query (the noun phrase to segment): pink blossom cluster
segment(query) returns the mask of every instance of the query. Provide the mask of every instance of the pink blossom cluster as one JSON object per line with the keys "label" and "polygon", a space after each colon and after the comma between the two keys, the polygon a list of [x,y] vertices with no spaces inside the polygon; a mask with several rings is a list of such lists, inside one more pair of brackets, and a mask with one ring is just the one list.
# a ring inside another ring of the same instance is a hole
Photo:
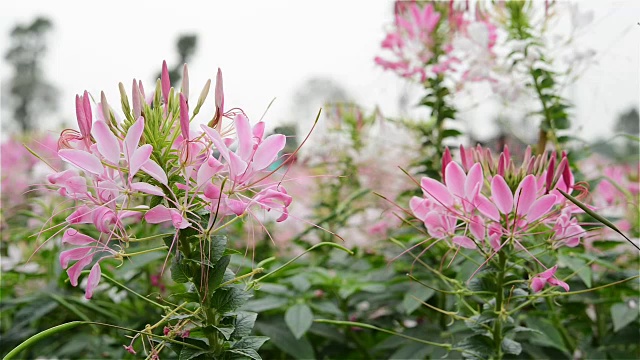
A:
{"label": "pink blossom cluster", "polygon": [[[132,233],[132,223],[160,224],[175,228],[175,240],[180,229],[192,228],[203,234],[216,231],[215,225],[226,217],[251,213],[254,206],[279,213],[278,221],[286,220],[292,199],[278,182],[266,182],[273,171],[268,171],[285,145],[285,135],[265,135],[265,123],[252,124],[240,109],[225,110],[221,71],[218,70],[215,88],[216,113],[207,125],[195,126],[191,123],[207,96],[211,80],[207,82],[193,109],[189,100],[189,76],[185,65],[181,91],[171,89],[167,66],[164,62],[161,78],[148,102],[142,84],[133,79],[131,106],[123,87],[120,83],[125,120],[119,121],[103,95],[100,102],[93,107],[88,92],[76,97],[76,112],[79,130],[64,130],[60,136],[58,156],[73,167],[48,176],[48,180],[60,194],[74,202],[73,212],[67,219],[68,228],[64,233],[62,242],[75,247],[60,253],[60,265],[66,269],[72,285],[77,286],[81,271],[92,264],[84,296],[90,298],[101,276],[100,262],[109,258],[121,259],[127,255],[124,251],[128,241],[135,237]],[[86,224],[93,227],[100,236],[88,236]],[[155,198],[154,207],[149,207],[149,198]]]}
{"label": "pink blossom cluster", "polygon": [[[50,135],[32,135],[29,139],[24,139],[24,143],[18,138],[11,138],[3,142],[0,146],[0,151],[2,155],[0,165],[1,206],[4,211],[18,205],[23,204],[24,197],[30,186],[39,185],[44,178],[48,170],[44,164],[40,164],[39,160],[27,150],[26,145],[45,160],[53,165],[59,166],[60,162],[56,154],[56,141],[54,137]],[[4,216],[8,215],[5,211]]]}
{"label": "pink blossom cluster", "polygon": [[[589,158],[590,164],[584,164],[590,168],[596,165],[592,173],[601,174],[598,180],[598,182],[592,194],[594,205],[598,211],[615,220],[614,223],[620,230],[626,233],[630,232],[635,236],[637,236],[638,223],[640,220],[639,212],[640,200],[640,164],[608,164],[605,159]],[[608,233],[603,228],[607,235],[616,237],[615,232]],[[637,234],[633,234],[634,228]]]}
{"label": "pink blossom cluster", "polygon": [[478,11],[472,15],[467,8],[460,8],[450,0],[447,7],[444,3],[430,2],[423,6],[413,2],[397,3],[403,6],[396,6],[395,23],[382,42],[382,49],[389,53],[387,57],[377,56],[374,61],[386,70],[390,70],[405,78],[416,79],[423,82],[432,75],[445,73],[456,74],[460,81],[475,81],[492,80],[489,71],[494,67],[495,59],[494,47],[497,40],[497,28],[486,15]]}
{"label": "pink blossom cluster", "polygon": [[564,246],[573,247],[578,246],[586,232],[579,224],[574,214],[582,211],[566,199],[558,190],[570,193],[583,187],[575,183],[566,154],[547,153],[532,157],[530,147],[526,152],[521,166],[516,167],[507,147],[496,159],[489,150],[480,147],[467,149],[461,146],[460,151],[461,162],[453,161],[449,150],[445,152],[442,165],[442,182],[427,177],[420,179],[424,197],[413,197],[410,202],[410,209],[416,217],[424,223],[428,233],[434,240],[430,246],[443,240],[456,250],[462,248],[479,250],[488,257],[487,261],[506,246],[519,251],[526,251],[545,271],[532,278],[531,286],[534,291],[540,291],[546,283],[563,287],[568,292],[569,285],[554,277],[556,266],[549,269],[527,250],[527,245],[534,245],[541,237],[536,235],[545,234],[548,248],[552,249]]}

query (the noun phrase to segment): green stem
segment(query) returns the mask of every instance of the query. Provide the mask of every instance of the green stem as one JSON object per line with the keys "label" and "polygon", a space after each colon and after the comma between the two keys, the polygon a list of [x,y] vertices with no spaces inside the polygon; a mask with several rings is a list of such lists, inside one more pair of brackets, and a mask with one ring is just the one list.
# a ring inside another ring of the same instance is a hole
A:
{"label": "green stem", "polygon": [[324,319],[315,319],[314,322],[320,323],[324,323],[336,325],[350,326],[354,326],[382,332],[389,334],[394,335],[417,342],[428,345],[444,348],[448,350],[455,350],[462,351],[462,349],[454,349],[451,344],[447,343],[437,343],[417,338],[393,331],[378,327],[368,324],[364,323],[348,321],[344,321]]}
{"label": "green stem", "polygon": [[62,324],[51,328],[34,335],[20,344],[6,355],[2,360],[10,360],[22,351],[29,348],[37,342],[43,339],[60,332],[70,329],[82,324],[86,324],[86,321],[74,321],[68,323]]}
{"label": "green stem", "polygon": [[554,326],[560,333],[565,346],[569,351],[572,355],[574,353],[576,348],[575,341],[572,340],[571,336],[557,315],[557,314],[553,309],[553,303],[550,297],[545,298],[548,308],[548,310],[551,314],[551,320]]}
{"label": "green stem", "polygon": [[151,249],[144,250],[137,252],[130,253],[120,254],[122,257],[131,257],[148,253],[160,250],[168,250],[168,246],[164,245],[163,246]]}
{"label": "green stem", "polygon": [[173,236],[176,234],[172,233],[164,233],[162,234],[158,234],[146,237],[140,238],[131,238],[127,241],[132,242],[139,242],[151,240],[168,236]]}
{"label": "green stem", "polygon": [[311,251],[319,247],[326,246],[337,248],[350,254],[350,255],[354,255],[352,251],[342,246],[335,243],[327,242],[321,242],[311,247],[301,254],[288,261],[276,269],[255,280],[252,282],[254,285],[259,282],[272,275],[280,271],[287,266],[295,261],[302,256]]}
{"label": "green stem", "polygon": [[503,356],[502,349],[503,334],[502,330],[503,305],[504,295],[504,284],[506,261],[507,258],[504,250],[502,248],[498,253],[498,264],[497,287],[495,310],[497,317],[494,324],[493,335],[495,349],[496,359],[500,360]]}

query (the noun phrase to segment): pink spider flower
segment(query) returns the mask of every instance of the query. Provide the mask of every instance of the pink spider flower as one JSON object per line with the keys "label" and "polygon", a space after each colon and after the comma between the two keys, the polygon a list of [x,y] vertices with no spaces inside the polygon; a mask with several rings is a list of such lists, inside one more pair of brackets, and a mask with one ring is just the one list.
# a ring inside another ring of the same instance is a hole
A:
{"label": "pink spider flower", "polygon": [[432,48],[434,44],[433,33],[440,19],[440,15],[431,4],[421,7],[415,3],[407,6],[406,12],[395,14],[395,27],[382,42],[382,48],[391,52],[391,57],[387,59],[377,56],[374,62],[387,70],[396,71],[401,77],[412,78],[418,74],[421,82],[427,79],[426,64],[435,56]]}
{"label": "pink spider flower", "polygon": [[[262,121],[252,126],[242,110],[234,108],[225,112],[221,72],[218,68],[215,99],[216,114],[210,126],[192,129],[190,123],[207,96],[210,80],[205,86],[191,116],[188,95],[189,80],[186,65],[181,91],[176,93],[171,88],[166,63],[163,63],[160,85],[147,103],[141,82],[132,81],[132,107],[128,107],[128,101],[123,85],[120,89],[126,120],[121,122],[109,106],[103,93],[96,112],[91,111],[88,93],[76,98],[76,109],[80,131],[71,130],[62,133],[57,157],[75,168],[60,171],[49,176],[48,181],[58,189],[59,194],[75,201],[73,211],[67,218],[66,225],[75,227],[90,224],[102,234],[96,240],[70,227],[64,234],[63,244],[76,246],[60,253],[60,265],[66,269],[73,286],[77,286],[80,272],[93,263],[87,282],[86,297],[92,296],[101,276],[100,262],[108,258],[122,259],[123,254],[114,250],[114,241],[127,242],[133,235],[127,221],[134,220],[154,225],[169,224],[175,229],[175,240],[179,232],[189,227],[202,232],[214,229],[213,222],[228,215],[244,215],[253,206],[279,214],[278,221],[284,221],[288,216],[292,198],[279,182],[265,182],[275,172],[269,170],[284,147],[286,140],[284,135],[264,136],[265,125]],[[150,195],[160,199],[160,203],[149,210],[146,200]],[[207,227],[198,220],[202,219],[201,210],[209,210],[209,223]],[[233,118],[233,123],[224,127],[222,118]],[[153,111],[161,106],[163,111]],[[97,253],[101,257],[94,262]]]}
{"label": "pink spider flower", "polygon": [[562,287],[565,291],[569,292],[569,285],[565,282],[558,279],[554,276],[557,269],[557,265],[554,266],[541,273],[537,275],[531,279],[531,287],[534,292],[538,292],[542,290],[546,284],[553,286],[558,286]]}
{"label": "pink spider flower", "polygon": [[[61,252],[59,258],[61,267],[66,269],[72,286],[77,286],[79,277],[81,273],[93,260],[95,254],[106,251],[113,254],[110,256],[103,256],[93,265],[89,274],[85,291],[85,298],[90,299],[101,278],[101,273],[100,262],[109,257],[115,257],[117,253],[98,240],[83,234],[74,229],[68,229],[64,234],[62,241],[63,244],[74,245],[78,247]],[[73,265],[69,267],[70,261],[76,261]]]}
{"label": "pink spider flower", "polygon": [[[424,177],[421,182],[424,197],[412,197],[409,206],[414,215],[423,222],[429,235],[436,240],[430,246],[443,239],[451,240],[451,246],[472,249],[487,246],[488,261],[506,245],[512,245],[515,249],[524,251],[533,256],[525,247],[526,240],[542,229],[551,233],[549,240],[552,249],[562,246],[574,247],[578,245],[585,232],[575,219],[576,207],[566,201],[557,189],[569,192],[576,188],[565,153],[559,165],[555,167],[555,154],[532,157],[528,151],[525,156],[526,164],[517,169],[507,148],[496,160],[486,149],[478,148],[471,151],[461,147],[462,166],[454,161],[449,151],[445,151],[442,165],[443,182]],[[544,280],[553,284],[555,280],[550,276]]]}

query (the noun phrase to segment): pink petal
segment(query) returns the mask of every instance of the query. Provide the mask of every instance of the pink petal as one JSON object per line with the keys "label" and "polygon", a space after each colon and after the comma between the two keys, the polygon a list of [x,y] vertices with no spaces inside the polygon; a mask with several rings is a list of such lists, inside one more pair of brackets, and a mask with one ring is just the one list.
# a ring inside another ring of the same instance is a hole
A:
{"label": "pink petal", "polygon": [[230,161],[229,156],[229,150],[217,130],[215,130],[205,125],[200,125],[203,130],[209,137],[214,144],[216,148],[220,153],[223,158],[228,162]]}
{"label": "pink petal", "polygon": [[190,140],[189,127],[189,111],[185,95],[181,93],[180,96],[180,121],[181,131],[182,135],[185,140]]}
{"label": "pink petal", "polygon": [[556,265],[552,267],[537,275],[537,276],[546,280],[552,278],[557,270],[557,265]]}
{"label": "pink petal", "polygon": [[242,159],[247,162],[249,161],[251,154],[253,150],[253,146],[251,128],[249,121],[244,115],[240,114],[235,117],[235,126],[238,139],[238,144],[237,155]]}
{"label": "pink petal", "polygon": [[93,135],[96,140],[97,147],[100,154],[106,158],[110,163],[118,165],[120,158],[120,147],[119,142],[116,136],[112,133],[107,124],[103,121],[96,121],[93,127]]}
{"label": "pink petal", "polygon": [[163,205],[157,205],[157,206],[147,211],[144,217],[147,222],[152,224],[156,224],[161,223],[172,220],[172,215],[170,210]]}
{"label": "pink petal", "polygon": [[81,233],[74,229],[68,229],[64,234],[62,239],[62,243],[65,243],[73,245],[82,246],[91,244],[97,242],[96,240],[88,236]]}
{"label": "pink petal", "polygon": [[253,128],[253,136],[261,140],[263,139],[265,127],[265,123],[263,121],[259,121],[261,122],[256,123]]}
{"label": "pink petal", "polygon": [[93,256],[86,256],[77,262],[66,271],[70,280],[71,285],[75,287],[78,285],[78,279],[82,271],[85,267],[91,263]]}
{"label": "pink petal", "polygon": [[442,216],[433,210],[432,212],[428,213],[424,220],[425,227],[427,228],[429,235],[435,238],[443,238],[448,235],[443,231]]}
{"label": "pink petal", "polygon": [[226,203],[229,208],[232,212],[238,216],[242,215],[246,210],[248,203],[235,199],[228,199]]}
{"label": "pink petal", "polygon": [[445,147],[445,150],[442,159],[442,163],[441,170],[443,179],[445,179],[445,184],[447,183],[446,181],[447,177],[446,173],[446,169],[449,163],[451,163],[452,159],[450,151],[448,147]]}
{"label": "pink petal", "polygon": [[479,194],[476,198],[476,204],[479,211],[484,215],[494,221],[499,222],[500,220],[500,215],[498,210],[496,206],[483,195]]}
{"label": "pink petal", "polygon": [[537,197],[537,191],[536,178],[532,175],[527,175],[521,182],[516,190],[515,197],[516,206],[518,215],[526,214],[529,210]]}
{"label": "pink petal", "polygon": [[510,214],[513,208],[513,195],[506,182],[502,176],[497,175],[492,179],[491,186],[492,193],[491,197],[496,205],[500,212],[504,214]]}
{"label": "pink petal", "polygon": [[64,160],[88,172],[98,175],[104,174],[104,168],[102,164],[98,158],[91,154],[87,152],[81,150],[71,149],[62,149],[58,151],[59,156]]}
{"label": "pink petal", "polygon": [[132,178],[149,159],[152,152],[153,148],[150,144],[146,144],[135,150],[129,160],[129,169],[130,167],[129,177]]}
{"label": "pink petal", "polygon": [[125,137],[124,142],[124,152],[127,159],[130,159],[134,152],[138,147],[144,128],[144,117],[139,117],[135,123],[130,126]]}
{"label": "pink petal", "polygon": [[537,220],[541,217],[546,214],[551,210],[555,203],[556,199],[555,195],[551,194],[548,194],[541,197],[534,202],[528,212],[526,216],[528,223],[531,223]]}
{"label": "pink petal", "polygon": [[469,150],[465,149],[463,145],[460,145],[460,153],[462,165],[465,170],[468,170],[472,168],[473,162],[473,158],[472,151],[470,148]]}
{"label": "pink petal", "polygon": [[534,277],[531,281],[531,287],[533,291],[537,293],[543,289],[546,283],[546,279],[545,279],[538,277]]}
{"label": "pink petal", "polygon": [[166,61],[163,61],[162,67],[161,78],[161,88],[164,101],[165,104],[168,104],[168,98],[171,86],[171,84],[167,65]]}
{"label": "pink petal", "polygon": [[479,185],[478,190],[482,189],[483,175],[483,171],[481,165],[478,163],[472,165],[468,172],[464,186],[464,192],[467,199],[474,199],[476,195],[473,190]]}
{"label": "pink petal", "polygon": [[469,238],[465,236],[454,236],[452,240],[453,243],[461,246],[462,247],[469,249],[474,249],[476,248],[476,244]]}
{"label": "pink petal", "polygon": [[98,262],[96,262],[93,266],[88,277],[85,293],[85,297],[86,299],[90,299],[92,297],[94,289],[95,289],[99,282],[101,277],[101,270],[100,266]]}
{"label": "pink petal", "polygon": [[[196,182],[197,188],[201,186],[212,179],[223,167],[223,165],[217,161],[214,157],[210,157],[208,161],[203,163],[198,170],[196,178]],[[213,159],[215,161],[210,161]]]}
{"label": "pink petal", "polygon": [[412,212],[418,219],[423,221],[430,210],[427,206],[427,200],[424,199],[419,197],[415,196],[411,198],[410,203],[410,208]]}
{"label": "pink petal", "polygon": [[450,192],[454,197],[454,198],[461,199],[464,197],[465,191],[465,187],[466,175],[464,171],[460,165],[455,162],[451,162],[446,166],[445,177],[445,183]]}
{"label": "pink petal", "polygon": [[229,155],[230,159],[229,164],[229,169],[230,177],[235,181],[241,181],[243,176],[247,170],[248,164],[244,161],[236,154],[234,152],[230,152]]}
{"label": "pink petal", "polygon": [[430,178],[425,177],[421,179],[421,184],[424,194],[435,200],[441,205],[448,207],[452,206],[454,201],[452,196],[448,189],[441,183],[435,180]]}
{"label": "pink petal", "polygon": [[190,226],[191,224],[188,220],[183,217],[177,210],[171,208],[171,212],[172,222],[175,228],[180,229],[184,229]]}
{"label": "pink petal", "polygon": [[102,206],[97,208],[93,212],[93,216],[92,220],[94,225],[100,232],[108,234],[112,232],[110,225],[114,224],[117,219],[114,211],[106,206]]}
{"label": "pink petal", "polygon": [[87,205],[82,205],[76,209],[73,213],[66,218],[66,221],[71,224],[75,224],[90,223],[92,218],[91,210]]}
{"label": "pink petal", "polygon": [[148,194],[159,196],[164,196],[164,192],[158,187],[147,183],[141,182],[136,182],[131,184],[131,189]]}
{"label": "pink petal", "polygon": [[167,185],[168,183],[168,179],[166,174],[162,168],[161,168],[154,160],[150,159],[142,165],[141,169],[144,171],[156,180],[162,184]]}
{"label": "pink petal", "polygon": [[547,280],[549,284],[555,286],[559,286],[563,288],[564,290],[568,292],[570,289],[569,285],[565,282],[557,279],[555,278],[551,278]]}
{"label": "pink petal", "polygon": [[484,221],[481,216],[476,215],[471,218],[469,225],[469,226],[471,234],[479,241],[483,241],[485,237],[485,226]]}
{"label": "pink petal", "polygon": [[80,247],[61,252],[59,258],[60,266],[65,269],[67,268],[70,261],[75,260],[79,260],[85,257],[93,249],[90,247]]}
{"label": "pink petal", "polygon": [[278,154],[284,147],[286,143],[286,139],[285,135],[280,134],[276,134],[268,137],[259,145],[254,154],[253,159],[253,169],[256,171],[260,171],[267,167],[276,160]]}

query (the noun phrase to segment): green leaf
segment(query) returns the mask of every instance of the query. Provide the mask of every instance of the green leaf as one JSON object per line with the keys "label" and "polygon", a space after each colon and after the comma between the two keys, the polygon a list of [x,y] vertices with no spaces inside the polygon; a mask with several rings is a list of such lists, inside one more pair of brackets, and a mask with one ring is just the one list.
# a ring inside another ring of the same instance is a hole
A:
{"label": "green leaf", "polygon": [[245,358],[247,357],[251,359],[258,360],[262,360],[262,359],[259,354],[255,350],[251,349],[233,349],[226,351],[233,354],[242,355],[240,356],[232,356],[232,358]]}
{"label": "green leaf", "polygon": [[269,337],[265,336],[245,336],[234,344],[232,347],[234,349],[252,349],[257,351],[265,342],[269,340]]}
{"label": "green leaf", "polygon": [[490,358],[493,353],[493,340],[487,336],[481,335],[473,335],[475,336],[468,337],[464,339],[459,343],[458,343],[457,347],[466,351],[462,356],[468,357],[472,354],[479,358],[484,359]]}
{"label": "green leaf", "polygon": [[[270,338],[270,342],[285,353],[297,359],[315,359],[313,347],[306,337],[296,340],[281,321],[275,321],[267,323],[260,323],[256,324],[256,330],[263,334],[268,334]],[[334,332],[338,332],[334,328]]]}
{"label": "green leaf", "polygon": [[191,281],[192,276],[189,265],[177,261],[175,257],[170,269],[171,271],[171,279],[177,283],[185,283]]}
{"label": "green leaf", "polygon": [[250,335],[254,326],[258,314],[254,312],[247,312],[241,311],[237,313],[235,321],[235,330],[232,335],[235,338],[239,338]]}
{"label": "green leaf", "polygon": [[405,294],[402,302],[402,306],[405,310],[405,312],[408,316],[410,314],[422,305],[422,302],[425,302],[433,296],[435,292],[433,289],[423,286],[417,286],[413,285],[409,291]]}
{"label": "green leaf", "polygon": [[243,309],[253,311],[258,313],[279,308],[288,303],[287,299],[273,296],[267,296],[260,299],[248,301],[243,307]]}
{"label": "green leaf", "polygon": [[210,289],[216,289],[222,282],[225,272],[230,261],[230,256],[222,256],[216,263],[213,271],[209,276],[209,283]]}
{"label": "green leaf", "polygon": [[211,327],[221,334],[222,334],[225,339],[226,340],[230,340],[231,336],[233,333],[235,329],[234,327],[220,327],[211,325]]}
{"label": "green leaf", "polygon": [[235,310],[244,304],[250,296],[248,293],[236,287],[224,287],[216,290],[212,295],[210,299],[210,303],[211,307],[217,310],[217,312],[222,313],[233,311]]}
{"label": "green leaf", "polygon": [[210,245],[211,245],[209,253],[209,261],[212,263],[216,263],[224,254],[226,249],[227,241],[227,237],[224,235],[212,235],[210,238]]}
{"label": "green leaf", "polygon": [[180,352],[179,356],[179,360],[190,360],[195,358],[201,355],[208,353],[208,351],[206,350],[200,350],[192,348],[187,347],[183,347]]}
{"label": "green leaf", "polygon": [[453,137],[459,136],[462,135],[462,132],[458,130],[454,129],[447,129],[442,132],[442,138]]}
{"label": "green leaf", "polygon": [[178,299],[181,299],[190,302],[199,302],[199,298],[197,294],[194,292],[183,292],[181,293],[175,293],[170,295],[170,297]]}
{"label": "green leaf", "polygon": [[286,310],[285,316],[285,321],[287,325],[293,334],[296,339],[300,339],[307,331],[313,323],[313,314],[311,310],[308,305],[304,304],[297,304]]}
{"label": "green leaf", "polygon": [[626,303],[617,303],[611,306],[611,314],[613,322],[614,328],[614,332],[617,332],[625,327],[638,318],[638,308],[632,308]]}
{"label": "green leaf", "polygon": [[573,256],[560,255],[559,259],[569,267],[572,271],[576,272],[585,285],[589,288],[591,288],[592,282],[592,272],[591,267],[587,265],[586,261],[580,258],[572,257]]}
{"label": "green leaf", "polygon": [[521,344],[513,340],[508,338],[504,338],[502,342],[502,348],[505,353],[510,354],[518,355],[522,352],[522,348]]}
{"label": "green leaf", "polygon": [[311,285],[304,275],[297,275],[295,276],[288,279],[288,280],[296,290],[302,293],[309,289]]}
{"label": "green leaf", "polygon": [[398,348],[388,359],[393,360],[397,359],[399,360],[408,359],[424,359],[434,351],[434,348],[430,346],[426,346],[423,344],[411,342],[407,344]]}

